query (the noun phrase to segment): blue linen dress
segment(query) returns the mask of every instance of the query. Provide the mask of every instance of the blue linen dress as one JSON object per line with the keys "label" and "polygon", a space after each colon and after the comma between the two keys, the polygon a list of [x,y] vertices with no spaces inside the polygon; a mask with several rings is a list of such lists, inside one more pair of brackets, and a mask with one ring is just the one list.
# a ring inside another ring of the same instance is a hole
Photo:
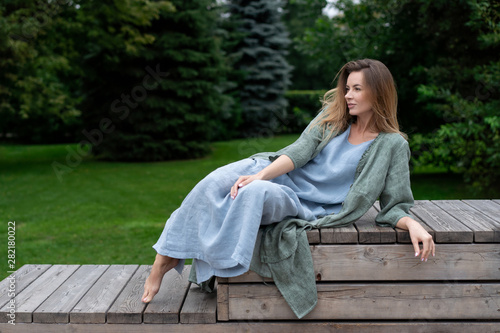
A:
{"label": "blue linen dress", "polygon": [[213,276],[226,277],[238,276],[248,271],[260,225],[279,222],[290,216],[310,221],[329,214],[338,213],[354,179],[356,167],[364,152],[373,140],[357,145],[349,143],[348,138],[350,131],[350,126],[344,133],[332,139],[318,155],[302,167],[269,181],[254,181],[240,189],[234,201],[230,195],[230,189],[240,176],[255,174],[270,164],[270,160],[258,159],[245,159],[219,168],[200,181],[186,197],[179,208],[169,218],[159,239],[153,247],[159,254],[175,258],[181,259],[175,269],[181,273],[184,265],[184,259],[193,258],[198,283],[206,281]]}

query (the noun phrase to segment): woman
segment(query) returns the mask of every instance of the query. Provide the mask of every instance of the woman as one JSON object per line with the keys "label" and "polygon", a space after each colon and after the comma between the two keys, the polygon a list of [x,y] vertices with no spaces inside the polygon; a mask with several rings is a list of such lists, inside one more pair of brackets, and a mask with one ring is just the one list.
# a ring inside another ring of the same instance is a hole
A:
{"label": "woman", "polygon": [[194,282],[201,283],[215,276],[227,277],[240,275],[251,269],[263,276],[272,277],[283,295],[299,318],[308,313],[316,304],[314,277],[307,239],[303,231],[315,228],[346,226],[357,220],[379,199],[381,208],[376,220],[377,224],[409,230],[415,253],[423,262],[436,252],[431,235],[408,214],[413,202],[410,186],[408,165],[409,149],[404,136],[399,130],[396,114],[397,97],[393,78],[386,66],[377,60],[365,59],[347,63],[339,72],[337,88],[325,93],[323,110],[311,123],[296,142],[275,153],[263,153],[218,169],[209,175],[195,187],[169,219],[159,240],[154,246],[157,256],[144,288],[143,302],[150,302],[159,289],[163,275],[174,267],[180,272],[185,258],[193,258]]}

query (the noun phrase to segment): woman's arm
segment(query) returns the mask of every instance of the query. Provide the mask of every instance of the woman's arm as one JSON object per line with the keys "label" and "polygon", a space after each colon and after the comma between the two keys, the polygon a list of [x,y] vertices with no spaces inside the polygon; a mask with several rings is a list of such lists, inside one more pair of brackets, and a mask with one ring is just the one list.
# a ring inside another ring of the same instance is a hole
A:
{"label": "woman's arm", "polygon": [[238,189],[250,183],[255,180],[268,180],[273,179],[291,171],[294,170],[294,163],[287,155],[282,155],[279,157],[268,166],[255,175],[240,176],[236,183],[232,186],[231,191],[231,196],[234,200],[238,192]]}
{"label": "woman's arm", "polygon": [[[402,146],[399,146],[392,155],[392,161],[385,180],[385,185],[380,197],[380,202],[381,210],[376,219],[377,224],[386,226],[397,227],[409,231],[411,240],[415,251],[415,256],[421,256],[421,261],[426,261],[431,253],[435,256],[435,245],[431,235],[416,221],[410,215],[409,210],[414,201],[411,189],[409,173],[409,163],[410,153],[408,145],[406,141],[402,141]],[[419,245],[420,241],[424,245],[421,252]]]}
{"label": "woman's arm", "polygon": [[[402,218],[397,222],[396,227],[409,231],[411,240],[414,247],[415,252],[415,256],[421,255],[421,260],[426,262],[430,254],[435,255],[435,245],[433,241],[432,237],[417,221],[407,216]],[[419,243],[422,242],[423,246],[422,252],[420,250]]]}

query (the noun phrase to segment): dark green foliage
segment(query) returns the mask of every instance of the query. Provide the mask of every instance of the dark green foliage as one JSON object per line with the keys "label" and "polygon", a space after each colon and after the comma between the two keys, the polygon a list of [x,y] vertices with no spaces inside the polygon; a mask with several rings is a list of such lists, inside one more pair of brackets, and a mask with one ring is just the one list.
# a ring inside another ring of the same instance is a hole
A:
{"label": "dark green foliage", "polygon": [[330,19],[324,16],[317,19],[315,28],[307,30],[299,46],[301,50],[315,60],[321,68],[338,70],[344,64],[352,59],[367,58],[379,59],[389,67],[397,83],[400,111],[399,116],[402,129],[408,133],[421,132],[431,132],[443,124],[443,115],[426,107],[426,102],[418,99],[418,87],[423,83],[431,81],[448,89],[458,89],[462,94],[474,86],[471,75],[474,64],[485,64],[494,59],[496,55],[494,51],[482,49],[478,40],[481,29],[473,29],[470,22],[473,11],[471,5],[477,1],[457,1],[451,6],[449,1],[413,0],[364,0],[355,2],[351,0],[338,0],[334,4],[341,14]]}
{"label": "dark green foliage", "polygon": [[68,33],[78,24],[73,21],[75,8],[67,5],[64,1],[48,2],[29,0],[27,1],[3,1],[0,5],[0,118],[0,138],[26,143],[68,142],[75,139],[74,133],[79,124],[79,82],[77,78],[81,73],[78,66],[74,66],[74,46]]}
{"label": "dark green foliage", "polygon": [[487,65],[475,67],[475,80],[477,84],[475,94],[464,98],[458,93],[452,93],[448,90],[434,87],[421,86],[419,92],[423,98],[429,100],[429,104],[442,112],[445,116],[446,123],[442,125],[432,135],[422,136],[413,136],[418,140],[413,146],[416,164],[432,164],[445,167],[451,170],[463,173],[465,180],[479,190],[483,191],[500,185],[500,100],[495,96],[500,90],[500,61]]}
{"label": "dark green foliage", "polygon": [[470,0],[454,1],[452,6],[449,1],[413,0],[398,1],[392,0],[363,0],[355,2],[348,0],[339,0],[335,4],[342,14],[331,19],[323,17],[317,20],[315,28],[307,31],[303,39],[302,50],[322,59],[324,68],[337,67],[350,60],[357,58],[376,58],[385,63],[394,75],[398,87],[399,103],[399,116],[403,130],[410,134],[421,133],[427,136],[415,136],[416,141],[413,145],[414,156],[422,159],[419,163],[435,163],[463,173],[469,184],[486,187],[498,181],[499,154],[498,139],[499,118],[498,55],[500,51],[500,4],[496,1],[482,1]]}
{"label": "dark green foliage", "polygon": [[[448,51],[438,57],[435,65],[427,69],[425,84],[418,87],[419,100],[426,105],[427,109],[441,116],[444,122],[435,132],[423,139],[428,142],[428,152],[416,151],[423,156],[420,163],[424,162],[442,165],[463,173],[465,180],[479,190],[500,185],[500,64],[498,57],[500,53],[500,3],[493,1],[466,1],[455,7],[453,11],[460,11],[466,23],[456,31],[448,25],[448,38],[453,37],[447,42],[442,38],[436,42],[441,42]],[[435,21],[428,20],[436,25],[447,25],[451,20],[436,19]],[[449,10],[442,6],[442,11]]]}
{"label": "dark green foliage", "polygon": [[328,89],[338,69],[332,68],[325,69],[319,66],[322,62],[321,59],[317,59],[309,54],[300,51],[302,41],[301,39],[306,29],[314,28],[316,19],[321,16],[323,8],[328,4],[326,0],[290,0],[286,2],[282,19],[285,24],[290,35],[291,43],[287,60],[293,68],[291,75],[292,81],[290,90]]}
{"label": "dark green foliage", "polygon": [[312,119],[317,115],[321,108],[321,100],[326,91],[324,90],[289,90],[285,95],[288,101],[287,115],[282,121],[278,130],[279,133],[298,133],[302,132]]}
{"label": "dark green foliage", "polygon": [[276,0],[233,0],[229,3],[231,21],[236,22],[236,31],[244,36],[234,47],[232,51],[240,56],[234,67],[235,69],[244,73],[244,79],[238,82],[239,98],[243,112],[243,123],[240,127],[242,133],[246,135],[260,135],[274,131],[285,114],[287,104],[284,94],[289,84],[289,74],[291,69],[286,60],[287,48],[289,41],[285,26],[280,20],[280,13],[279,9],[280,1]]}
{"label": "dark green foliage", "polygon": [[[199,157],[208,152],[208,141],[213,140],[220,115],[219,110],[223,101],[219,84],[224,75],[219,42],[214,33],[216,26],[216,13],[208,8],[214,3],[210,0],[191,2],[184,1],[158,2],[130,1],[135,6],[106,5],[99,2],[81,4],[82,17],[90,17],[88,24],[95,27],[83,36],[86,51],[84,64],[87,74],[85,79],[86,101],[83,108],[87,133],[95,129],[94,134],[97,143],[91,146],[95,154],[107,159],[153,161],[171,159]],[[103,139],[99,141],[99,127],[104,118],[112,123],[109,133],[101,130]]]}

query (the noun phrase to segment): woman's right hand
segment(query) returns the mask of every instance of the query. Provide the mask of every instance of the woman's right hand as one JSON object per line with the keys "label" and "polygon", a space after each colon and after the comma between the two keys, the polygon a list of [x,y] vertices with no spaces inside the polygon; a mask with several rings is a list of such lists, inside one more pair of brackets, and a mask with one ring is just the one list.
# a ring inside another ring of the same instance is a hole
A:
{"label": "woman's right hand", "polygon": [[287,155],[282,155],[274,161],[272,163],[256,174],[252,175],[240,176],[231,189],[231,196],[233,199],[237,196],[239,188],[249,184],[250,183],[255,180],[268,180],[273,179],[284,174],[293,170],[294,169],[294,165],[292,161]]}
{"label": "woman's right hand", "polygon": [[230,191],[232,199],[235,199],[238,193],[239,188],[240,188],[251,183],[252,181],[262,179],[256,174],[254,175],[250,175],[240,176],[233,186],[231,187],[231,191]]}

